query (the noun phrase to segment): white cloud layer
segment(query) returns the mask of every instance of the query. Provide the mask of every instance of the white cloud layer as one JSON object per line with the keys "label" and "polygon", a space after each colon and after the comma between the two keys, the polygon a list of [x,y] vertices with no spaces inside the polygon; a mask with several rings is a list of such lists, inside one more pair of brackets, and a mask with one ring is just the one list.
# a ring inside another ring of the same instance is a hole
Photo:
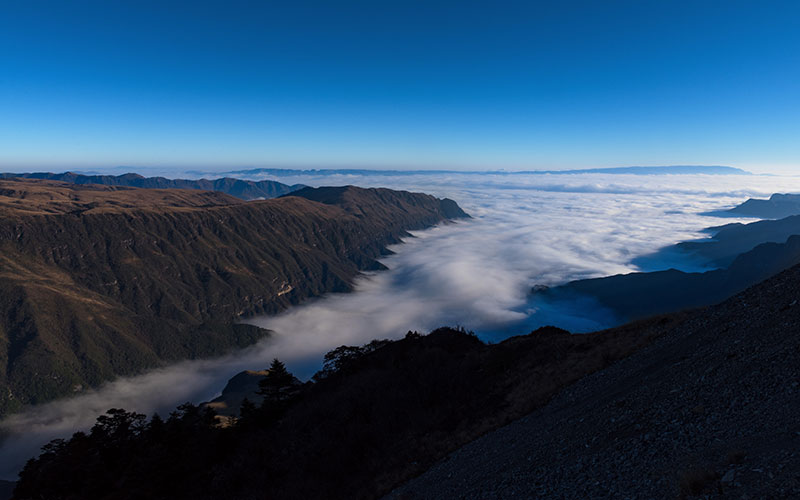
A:
{"label": "white cloud layer", "polygon": [[[775,192],[800,191],[800,178],[759,176],[647,176],[595,174],[561,175],[474,175],[449,174],[392,176],[302,176],[276,179],[287,183],[381,186],[425,192],[454,199],[475,218],[418,232],[382,261],[390,270],[361,276],[353,293],[329,295],[272,317],[251,318],[250,322],[276,331],[275,336],[253,347],[218,359],[181,363],[136,377],[121,379],[74,398],[46,404],[7,418],[0,425],[10,435],[0,447],[0,477],[12,477],[23,463],[45,442],[91,426],[97,415],[114,406],[145,413],[168,413],[177,403],[210,399],[238,370],[264,368],[274,356],[283,359],[296,374],[309,376],[318,369],[324,352],[343,344],[361,344],[376,338],[398,338],[410,330],[426,331],[442,325],[461,325],[478,332],[485,340],[497,341],[514,334],[522,334],[547,323],[578,331],[589,331],[611,325],[615,319],[588,303],[577,304],[570,310],[556,310],[530,300],[528,293],[533,284],[552,285],[575,279],[635,271],[632,259],[679,241],[704,237],[699,231],[705,227],[739,220],[710,218],[699,213],[734,205],[751,196],[765,196]],[[689,263],[649,261],[648,269],[682,265],[689,270]]]}

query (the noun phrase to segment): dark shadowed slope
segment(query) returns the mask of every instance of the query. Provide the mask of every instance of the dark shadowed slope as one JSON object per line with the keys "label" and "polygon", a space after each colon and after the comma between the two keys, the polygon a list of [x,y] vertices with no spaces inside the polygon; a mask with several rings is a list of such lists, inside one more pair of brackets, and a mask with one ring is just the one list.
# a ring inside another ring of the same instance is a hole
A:
{"label": "dark shadowed slope", "polygon": [[800,498],[800,344],[800,267],[794,267],[719,305],[699,312],[650,346],[624,360],[575,384],[543,408],[466,446],[418,478],[398,490],[394,498],[668,498],[705,494],[704,498]]}
{"label": "dark shadowed slope", "polygon": [[267,199],[277,197],[305,187],[303,184],[288,185],[275,181],[266,180],[262,181],[254,181],[229,178],[188,180],[190,179],[170,179],[162,177],[144,177],[138,174],[130,173],[117,176],[105,175],[84,175],[71,172],[61,173],[0,173],[0,178],[25,178],[66,182],[81,185],[91,184],[145,188],[150,189],[185,189],[202,190],[223,192],[244,200]]}
{"label": "dark shadowed slope", "polygon": [[349,206],[325,205],[301,197],[245,202],[221,193],[184,190],[161,190],[91,185],[83,186],[45,181],[0,181],[0,377],[0,414],[27,404],[41,402],[173,360],[219,354],[231,348],[251,344],[265,333],[256,327],[232,324],[242,315],[275,312],[309,297],[332,291],[346,291],[359,270],[381,266],[375,259],[386,252],[386,245],[399,242],[406,230],[424,228],[448,218],[436,199],[427,195],[385,192],[383,202],[392,207],[383,211],[368,189],[348,188]]}
{"label": "dark shadowed slope", "polygon": [[421,472],[449,451],[540,406],[562,387],[636,350],[681,320],[677,318],[648,322],[601,333],[577,336],[551,327],[489,347],[463,331],[442,328],[425,337],[414,333],[397,342],[377,342],[382,346],[365,354],[353,355],[354,349],[340,348],[338,368],[314,384],[309,384],[285,410],[273,402],[257,410],[251,407],[234,427],[213,428],[215,420],[191,409],[163,428],[131,432],[126,428],[111,441],[95,431],[89,439],[79,437],[27,466],[20,483],[19,498],[36,498],[58,490],[64,499],[83,498],[102,491],[98,498],[209,498],[220,499],[279,498],[283,499],[374,498],[401,481]]}

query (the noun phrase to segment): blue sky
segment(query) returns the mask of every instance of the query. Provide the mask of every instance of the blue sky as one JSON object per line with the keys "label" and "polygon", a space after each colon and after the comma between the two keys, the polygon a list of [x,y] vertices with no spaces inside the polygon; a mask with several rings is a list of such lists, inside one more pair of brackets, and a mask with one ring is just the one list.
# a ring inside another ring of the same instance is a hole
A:
{"label": "blue sky", "polygon": [[419,1],[315,2],[0,1],[0,170],[98,168],[117,166],[226,168],[245,166],[506,169],[564,168],[660,164],[725,164],[760,171],[800,171],[800,2],[737,1],[455,2]]}

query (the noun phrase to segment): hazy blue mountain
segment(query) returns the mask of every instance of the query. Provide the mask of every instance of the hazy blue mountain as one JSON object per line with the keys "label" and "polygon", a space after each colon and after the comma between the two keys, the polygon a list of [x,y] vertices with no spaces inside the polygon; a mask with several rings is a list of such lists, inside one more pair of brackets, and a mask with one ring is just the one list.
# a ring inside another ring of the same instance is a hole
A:
{"label": "hazy blue mountain", "polygon": [[792,216],[781,219],[757,221],[747,224],[733,223],[707,228],[703,231],[710,236],[701,240],[688,241],[665,247],[653,253],[635,258],[632,263],[644,271],[654,271],[674,267],[687,271],[702,271],[728,267],[738,255],[753,249],[758,245],[766,242],[783,243],[789,237],[800,233],[800,216]]}
{"label": "hazy blue mountain", "polygon": [[790,236],[800,234],[800,216],[792,216],[781,219],[760,221],[747,224],[736,223],[724,225],[717,228],[712,228],[712,239],[706,240],[684,242],[674,245],[676,249],[700,260],[713,267],[728,267],[737,256],[754,248],[760,244],[769,242],[776,243],[785,242]]}
{"label": "hazy blue mountain", "polygon": [[777,219],[800,214],[800,194],[786,194],[774,193],[768,200],[752,198],[733,208],[723,213],[739,216],[749,216],[770,219]]}
{"label": "hazy blue mountain", "polygon": [[[542,290],[537,289],[533,292],[553,304],[572,303],[579,298],[591,298],[599,306],[610,311],[621,322],[691,308],[705,306],[717,303],[800,262],[800,235],[789,235],[782,243],[770,242],[761,243],[748,251],[730,257],[729,253],[748,246],[759,238],[772,238],[781,229],[800,226],[800,217],[793,217],[782,221],[764,221],[746,225],[737,224],[727,227],[718,233],[723,235],[720,241],[704,243],[681,243],[705,253],[705,258],[721,262],[731,261],[725,268],[699,273],[688,273],[673,269],[653,272],[624,274],[600,278],[574,281],[564,285]],[[782,223],[776,228],[774,222]]]}

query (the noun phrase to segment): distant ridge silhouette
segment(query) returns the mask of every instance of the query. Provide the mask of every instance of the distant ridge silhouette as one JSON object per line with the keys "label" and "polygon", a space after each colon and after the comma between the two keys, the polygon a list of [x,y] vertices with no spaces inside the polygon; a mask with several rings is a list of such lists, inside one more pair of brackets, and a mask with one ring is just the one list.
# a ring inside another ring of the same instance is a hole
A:
{"label": "distant ridge silhouette", "polygon": [[[726,166],[695,166],[680,165],[676,166],[636,166],[563,170],[528,170],[522,171],[488,170],[473,171],[459,170],[401,170],[397,169],[389,170],[365,169],[294,169],[264,168],[237,170],[223,173],[229,175],[267,175],[280,176],[303,175],[384,175],[388,176],[409,175],[467,174],[472,175],[490,174],[499,175],[544,174],[559,175],[593,173],[616,174],[651,175],[686,175],[695,174],[718,175],[752,175],[752,173],[738,168]],[[198,175],[203,175],[202,171],[189,172]]]}

